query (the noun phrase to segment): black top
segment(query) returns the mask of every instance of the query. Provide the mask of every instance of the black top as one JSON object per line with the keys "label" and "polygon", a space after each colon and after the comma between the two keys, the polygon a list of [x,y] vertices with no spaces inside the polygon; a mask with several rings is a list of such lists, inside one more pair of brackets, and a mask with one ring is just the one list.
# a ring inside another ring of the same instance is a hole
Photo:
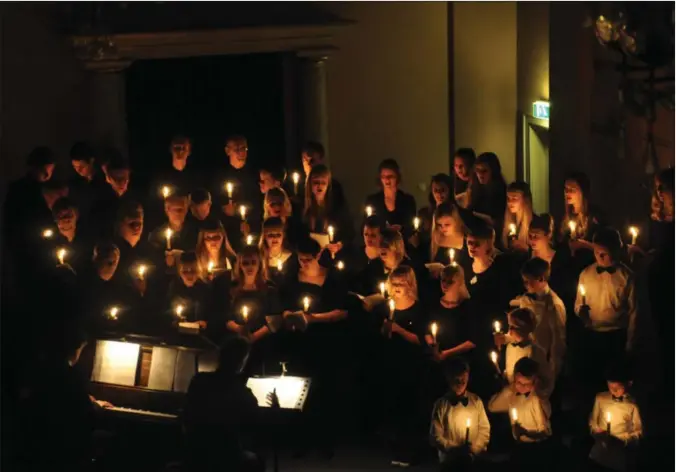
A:
{"label": "black top", "polygon": [[[431,309],[429,320],[429,324],[436,322],[438,327],[437,342],[441,351],[456,347],[466,341],[471,341],[476,345],[480,344],[478,337],[481,327],[471,310],[469,300],[466,300],[459,305],[453,308],[448,308],[444,306],[439,302]],[[429,333],[429,327],[426,327],[425,334]]]}
{"label": "black top", "polygon": [[[282,310],[278,292],[275,288],[268,286],[264,290],[252,291],[240,291],[233,296],[227,316],[227,321],[233,321],[240,325],[246,324],[252,333],[267,325],[266,316],[272,316],[281,315]],[[247,321],[243,319],[242,306],[247,306],[248,310]]]}
{"label": "black top", "polygon": [[80,218],[87,217],[90,213],[97,198],[108,185],[103,174],[96,171],[91,181],[85,179],[76,174],[69,182],[69,196],[76,204],[80,214]]}
{"label": "black top", "polygon": [[[420,345],[416,345],[409,342],[400,335],[396,333],[392,333],[391,337],[386,343],[387,356],[395,366],[407,366],[415,365],[415,361],[420,361],[423,350],[422,346],[424,341],[420,338]],[[417,301],[410,308],[403,310],[395,310],[393,321],[406,330],[415,334],[419,337],[429,330],[429,322],[424,309],[421,303]]]}
{"label": "black top", "polygon": [[413,196],[404,192],[401,190],[397,190],[395,201],[395,210],[390,212],[385,205],[385,199],[383,190],[367,197],[366,201],[366,205],[373,206],[374,214],[378,216],[389,225],[398,225],[402,227],[402,233],[407,240],[413,231],[413,220],[416,215],[416,203]]}
{"label": "black top", "polygon": [[472,191],[471,210],[475,212],[488,215],[493,219],[496,234],[501,234],[502,222],[506,206],[506,188],[502,182],[494,181],[486,185],[478,185]]}
{"label": "black top", "polygon": [[[466,281],[472,300],[476,303],[475,308],[484,317],[492,317],[497,318],[509,308],[509,302],[517,295],[522,292],[522,283],[519,270],[513,266],[509,257],[503,254],[497,254],[491,266],[481,274],[475,274],[471,265],[466,274]],[[490,329],[491,318],[486,318],[481,322]]]}

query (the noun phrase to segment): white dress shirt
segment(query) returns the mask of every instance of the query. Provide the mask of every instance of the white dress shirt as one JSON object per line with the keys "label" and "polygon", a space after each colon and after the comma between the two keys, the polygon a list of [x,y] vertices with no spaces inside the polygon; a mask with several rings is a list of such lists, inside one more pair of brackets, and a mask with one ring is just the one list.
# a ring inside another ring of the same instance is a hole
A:
{"label": "white dress shirt", "polygon": [[[623,264],[619,263],[615,266],[616,270],[613,274],[607,272],[597,273],[598,264],[594,263],[580,273],[579,284],[583,284],[586,292],[586,303],[590,308],[591,329],[600,332],[607,332],[620,329],[627,329],[627,349],[632,347],[636,318],[637,308],[634,273]],[[575,311],[579,316],[582,303],[582,296],[578,290],[575,306]]]}
{"label": "white dress shirt", "polygon": [[522,358],[527,357],[532,359],[537,362],[539,367],[538,376],[539,377],[538,390],[541,395],[547,398],[551,395],[554,387],[554,378],[550,364],[547,360],[546,354],[544,350],[540,345],[533,341],[528,341],[527,345],[522,347],[513,345],[513,341],[506,335],[507,344],[505,350],[505,367],[504,376],[510,384],[514,381],[514,369],[517,362]]}
{"label": "white dress shirt", "polygon": [[466,391],[468,402],[467,407],[460,403],[452,405],[452,395],[448,394],[440,398],[435,402],[432,415],[430,434],[432,442],[440,451],[440,459],[443,459],[443,451],[452,448],[461,447],[465,442],[467,431],[467,421],[470,420],[469,433],[470,451],[476,455],[486,450],[490,437],[490,427],[483,403],[478,396]]}
{"label": "white dress shirt", "polygon": [[534,312],[536,319],[536,327],[533,335],[536,343],[544,349],[551,371],[556,378],[559,374],[563,365],[563,360],[566,350],[566,309],[564,303],[556,293],[548,287],[543,293],[536,294],[535,300],[525,295],[519,296],[510,302],[511,306],[530,309]]}
{"label": "white dress shirt", "polygon": [[[607,431],[608,421],[610,418],[610,435],[622,441],[626,444],[639,439],[642,434],[642,423],[638,407],[633,398],[627,394],[622,397],[621,401],[614,400],[610,392],[605,391],[597,395],[589,423],[592,433],[599,430]],[[626,470],[626,451],[622,448],[605,447],[601,442],[596,441],[590,453],[590,458],[601,465],[610,469],[620,471]]]}
{"label": "white dress shirt", "polygon": [[[524,395],[517,395],[511,385],[506,387],[500,392],[492,397],[488,404],[489,411],[494,412],[505,412],[509,414],[510,422],[513,426],[517,422],[526,430],[531,433],[539,433],[544,436],[539,439],[527,437],[523,435],[517,438],[515,435],[515,440],[522,442],[538,442],[550,437],[552,433],[550,424],[551,408],[549,401],[545,398],[538,396],[535,392],[531,392],[528,396]],[[513,410],[515,410],[517,420],[514,419]]]}

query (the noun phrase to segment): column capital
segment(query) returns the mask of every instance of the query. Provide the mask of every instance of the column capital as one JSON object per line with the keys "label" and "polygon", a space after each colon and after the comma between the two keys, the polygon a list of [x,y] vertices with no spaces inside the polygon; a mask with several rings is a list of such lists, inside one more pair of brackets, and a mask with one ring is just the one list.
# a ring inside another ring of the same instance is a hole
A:
{"label": "column capital", "polygon": [[84,64],[85,69],[88,70],[103,73],[115,73],[120,72],[127,68],[134,61],[119,56],[118,48],[113,37],[105,36],[96,37],[87,36],[72,37],[72,43],[78,57]]}
{"label": "column capital", "polygon": [[338,48],[331,46],[323,46],[325,47],[311,48],[298,50],[296,54],[299,58],[304,59],[310,62],[321,63],[327,61],[331,55],[338,51]]}

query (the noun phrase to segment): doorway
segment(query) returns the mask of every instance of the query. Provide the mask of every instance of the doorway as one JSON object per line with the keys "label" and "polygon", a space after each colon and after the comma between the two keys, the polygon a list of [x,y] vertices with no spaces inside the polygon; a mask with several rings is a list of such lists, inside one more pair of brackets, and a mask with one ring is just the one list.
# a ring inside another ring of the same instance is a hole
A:
{"label": "doorway", "polygon": [[549,125],[548,120],[543,120],[524,115],[522,124],[523,134],[522,150],[523,162],[524,180],[529,184],[533,199],[533,211],[538,214],[549,212],[549,150],[550,146]]}

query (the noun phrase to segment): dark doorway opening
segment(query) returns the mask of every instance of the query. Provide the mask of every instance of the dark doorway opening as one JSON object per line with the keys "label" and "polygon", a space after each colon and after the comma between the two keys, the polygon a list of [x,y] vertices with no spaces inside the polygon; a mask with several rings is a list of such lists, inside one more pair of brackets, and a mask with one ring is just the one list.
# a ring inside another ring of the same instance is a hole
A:
{"label": "dark doorway opening", "polygon": [[127,73],[126,98],[130,158],[133,170],[146,178],[156,170],[169,165],[169,142],[174,134],[185,134],[193,139],[192,162],[197,168],[206,172],[225,164],[224,146],[226,137],[232,134],[242,134],[248,138],[249,158],[255,167],[271,164],[284,165],[285,149],[284,71],[282,54],[253,54],[240,56],[222,56],[142,61],[132,64]]}

